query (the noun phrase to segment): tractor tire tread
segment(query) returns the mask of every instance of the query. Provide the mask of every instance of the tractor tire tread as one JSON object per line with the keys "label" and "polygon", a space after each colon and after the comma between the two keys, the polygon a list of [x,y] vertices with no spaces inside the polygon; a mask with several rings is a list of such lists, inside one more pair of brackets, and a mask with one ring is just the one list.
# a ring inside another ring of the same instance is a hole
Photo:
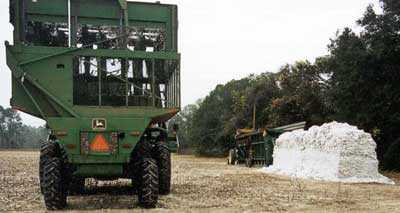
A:
{"label": "tractor tire tread", "polygon": [[43,190],[45,205],[48,210],[59,210],[65,208],[66,204],[66,197],[65,183],[63,179],[63,164],[61,158],[54,157],[46,160],[43,166]]}
{"label": "tractor tire tread", "polygon": [[159,194],[162,195],[167,195],[170,193],[171,189],[171,156],[170,151],[167,145],[160,143],[159,142],[156,146],[157,150],[157,162],[159,177]]}
{"label": "tractor tire tread", "polygon": [[143,158],[140,163],[139,167],[139,180],[138,195],[139,205],[143,207],[144,208],[154,208],[156,205],[158,201],[159,184],[158,179],[158,169],[157,164],[155,160],[151,158]]}

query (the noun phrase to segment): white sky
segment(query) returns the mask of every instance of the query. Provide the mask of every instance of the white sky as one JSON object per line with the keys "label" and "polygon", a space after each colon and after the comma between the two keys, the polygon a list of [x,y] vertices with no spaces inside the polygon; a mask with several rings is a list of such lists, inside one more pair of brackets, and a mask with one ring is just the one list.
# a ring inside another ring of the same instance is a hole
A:
{"label": "white sky", "polygon": [[[253,73],[257,74],[267,71],[276,72],[283,64],[306,59],[313,62],[316,57],[326,55],[329,39],[334,37],[337,30],[346,27],[356,28],[355,21],[362,16],[367,6],[372,3],[378,7],[378,0],[273,0],[256,0],[248,1],[226,0],[203,0],[199,1],[189,0],[165,0],[161,3],[169,3],[178,4],[179,10],[179,50],[182,55],[182,96],[183,105],[194,103],[198,99],[204,97],[218,84],[225,83],[233,79],[239,79]],[[0,38],[2,42],[0,48],[0,105],[8,107],[11,96],[10,72],[6,64],[5,57],[4,40],[12,41],[12,26],[8,22],[8,1],[0,1],[0,25],[1,29]],[[31,125],[40,125],[45,123],[28,115],[23,115],[24,122]]]}

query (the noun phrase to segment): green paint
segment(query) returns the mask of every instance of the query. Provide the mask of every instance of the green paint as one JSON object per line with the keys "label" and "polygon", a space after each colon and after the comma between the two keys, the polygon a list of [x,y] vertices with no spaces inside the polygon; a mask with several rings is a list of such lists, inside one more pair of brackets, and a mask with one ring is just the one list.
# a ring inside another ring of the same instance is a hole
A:
{"label": "green paint", "polygon": [[83,177],[121,177],[123,172],[123,170],[122,165],[116,164],[112,165],[92,164],[90,165],[78,165],[77,170],[74,174]]}
{"label": "green paint", "polygon": [[286,132],[295,130],[300,129],[304,129],[305,125],[305,122],[297,123],[285,126],[274,128],[266,129],[265,135],[263,131],[255,131],[235,137],[235,144],[238,154],[238,158],[239,162],[244,162],[250,155],[251,152],[251,159],[254,161],[258,161],[263,162],[263,164],[267,166],[272,165],[273,161],[273,151],[275,144],[275,140],[282,134]]}
{"label": "green paint", "polygon": [[[78,24],[86,24],[110,26],[118,26],[123,18],[122,27],[159,27],[164,28],[166,35],[166,41],[165,50],[158,52],[133,51],[125,49],[93,49],[41,46],[27,45],[22,34],[29,21],[54,22],[67,22],[67,0],[53,0],[25,1],[25,8],[21,11],[20,6],[23,0],[16,0],[16,20],[14,24],[14,45],[5,44],[6,48],[7,63],[12,73],[12,107],[45,120],[54,133],[61,132],[67,133],[58,137],[60,145],[66,149],[71,163],[77,165],[76,174],[86,177],[100,177],[121,176],[124,163],[128,163],[133,149],[140,139],[141,135],[135,135],[131,132],[143,133],[153,121],[166,121],[176,114],[180,108],[179,100],[163,108],[158,107],[152,103],[147,107],[125,106],[106,107],[102,106],[78,106],[73,104],[73,88],[74,84],[73,71],[74,67],[73,59],[78,56],[83,56],[126,59],[167,60],[180,61],[180,55],[177,51],[177,27],[176,6],[153,3],[127,2],[123,0],[114,1],[96,0],[72,0],[72,19],[76,18]],[[82,154],[80,136],[82,132],[89,132],[89,140],[93,139],[96,134],[102,134],[106,136],[107,140],[111,140],[109,134],[114,131],[125,136],[118,138],[117,151],[113,154],[105,154],[96,153]],[[107,128],[100,131],[92,129],[92,119],[107,119]],[[71,31],[76,32],[76,28]]]}

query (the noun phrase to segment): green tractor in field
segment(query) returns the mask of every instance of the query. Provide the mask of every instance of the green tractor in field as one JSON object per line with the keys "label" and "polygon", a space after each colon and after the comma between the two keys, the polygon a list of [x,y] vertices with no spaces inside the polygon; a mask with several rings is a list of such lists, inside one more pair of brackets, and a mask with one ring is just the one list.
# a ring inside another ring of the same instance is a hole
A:
{"label": "green tractor in field", "polygon": [[5,42],[7,63],[12,73],[12,95],[11,104],[13,108],[45,120],[50,131],[48,139],[42,144],[40,156],[40,186],[47,209],[54,210],[66,208],[67,195],[83,192],[86,177],[110,180],[120,178],[132,179],[133,188],[138,194],[139,203],[142,207],[151,208],[157,204],[158,195],[169,194],[171,187],[171,166],[170,151],[168,147],[167,121],[179,112],[181,103],[180,96],[180,55],[177,50],[177,6],[157,3],[129,2],[121,0],[10,0],[10,22],[14,25],[13,44]]}
{"label": "green tractor in field", "polygon": [[305,128],[306,122],[302,122],[274,128],[266,129],[261,129],[257,130],[253,129],[238,129],[235,137],[235,141],[233,147],[229,150],[228,157],[228,165],[234,165],[244,163],[247,167],[251,167],[255,164],[264,166],[268,166],[272,165],[273,161],[273,152],[276,139],[282,134],[286,132],[292,131]]}

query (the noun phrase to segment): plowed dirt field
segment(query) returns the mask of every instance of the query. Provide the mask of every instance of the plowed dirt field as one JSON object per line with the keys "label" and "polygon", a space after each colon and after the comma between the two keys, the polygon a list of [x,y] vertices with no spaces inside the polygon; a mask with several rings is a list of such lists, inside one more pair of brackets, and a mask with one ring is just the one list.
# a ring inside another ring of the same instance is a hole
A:
{"label": "plowed dirt field", "polygon": [[[161,196],[156,209],[148,211],[162,212],[166,211],[177,212],[207,212],[211,211],[226,212],[263,212],[302,211],[313,212],[363,211],[376,212],[400,212],[400,185],[359,184],[348,184],[328,183],[302,180],[264,174],[260,172],[258,168],[246,168],[242,166],[228,166],[225,159],[211,158],[199,158],[192,156],[173,155],[173,186],[172,193],[167,196]],[[39,153],[32,151],[0,151],[0,211],[45,211],[43,200],[39,190],[38,177],[38,163]],[[136,197],[133,193],[129,181],[121,180],[110,182],[87,180],[87,191],[84,195],[68,197],[68,204],[67,211],[107,211],[126,212],[134,210],[143,211],[138,206]],[[395,173],[384,174],[400,184],[400,175]]]}

